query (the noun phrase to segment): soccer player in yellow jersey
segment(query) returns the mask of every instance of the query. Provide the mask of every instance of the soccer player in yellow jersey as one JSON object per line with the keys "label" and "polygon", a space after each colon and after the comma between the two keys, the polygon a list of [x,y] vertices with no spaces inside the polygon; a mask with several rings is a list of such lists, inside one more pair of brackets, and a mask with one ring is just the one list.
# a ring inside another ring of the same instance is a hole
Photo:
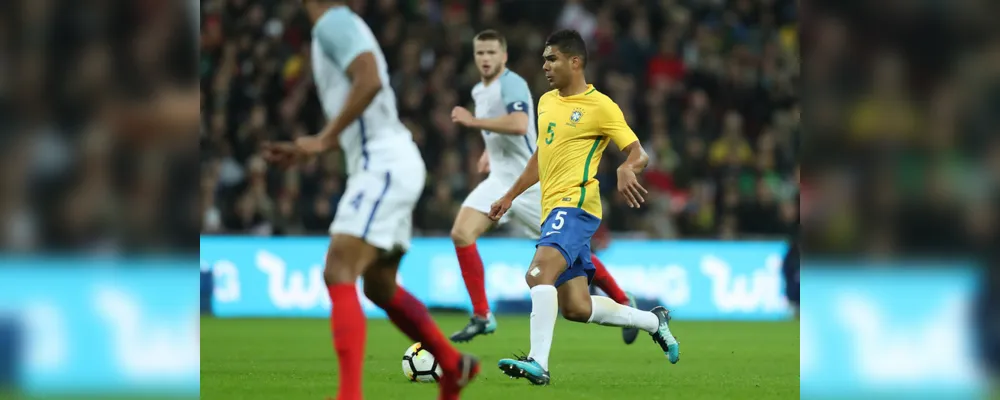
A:
{"label": "soccer player in yellow jersey", "polygon": [[663,307],[643,311],[617,303],[609,298],[590,295],[589,286],[595,269],[590,260],[590,239],[599,226],[602,214],[599,185],[595,177],[603,151],[612,140],[629,157],[617,170],[618,188],[632,208],[641,207],[646,190],[638,183],[637,176],[646,166],[648,159],[636,136],[628,126],[620,109],[611,99],[587,83],[584,76],[587,54],[584,41],[576,31],[564,30],[552,34],[545,43],[543,68],[553,90],[540,97],[537,108],[538,139],[535,152],[517,181],[504,196],[492,205],[490,217],[498,221],[510,207],[514,199],[534,184],[540,182],[542,194],[542,235],[536,245],[536,252],[526,275],[532,301],[530,328],[531,352],[526,356],[500,360],[499,366],[508,376],[528,379],[532,384],[545,385],[550,381],[548,360],[557,313],[572,321],[620,327],[633,327],[648,331],[672,364],[679,360],[679,346],[669,329],[670,312]]}

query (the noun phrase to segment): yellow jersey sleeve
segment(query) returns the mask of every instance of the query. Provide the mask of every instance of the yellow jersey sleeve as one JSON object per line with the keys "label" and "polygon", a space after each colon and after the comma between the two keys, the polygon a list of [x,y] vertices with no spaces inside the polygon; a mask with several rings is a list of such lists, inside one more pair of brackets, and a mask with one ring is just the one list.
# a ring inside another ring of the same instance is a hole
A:
{"label": "yellow jersey sleeve", "polygon": [[599,129],[601,133],[609,137],[616,145],[620,150],[638,140],[638,138],[625,121],[624,115],[619,106],[610,99],[605,97],[601,103],[599,109],[601,115]]}

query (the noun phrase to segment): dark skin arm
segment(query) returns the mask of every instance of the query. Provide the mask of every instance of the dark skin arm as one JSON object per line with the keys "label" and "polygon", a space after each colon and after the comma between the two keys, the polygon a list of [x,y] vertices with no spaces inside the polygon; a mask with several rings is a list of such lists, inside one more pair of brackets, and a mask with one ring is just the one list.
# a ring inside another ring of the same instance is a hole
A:
{"label": "dark skin arm", "polygon": [[370,52],[366,52],[357,56],[351,63],[346,72],[352,83],[351,87],[347,95],[347,100],[339,114],[328,123],[317,136],[298,138],[295,143],[264,143],[265,156],[269,161],[285,164],[296,161],[305,155],[314,155],[337,148],[339,135],[345,128],[358,119],[381,89],[383,84],[379,76],[375,56]]}
{"label": "dark skin arm", "polygon": [[372,101],[382,87],[382,83],[378,73],[375,57],[371,52],[366,52],[357,56],[351,63],[346,72],[352,83],[351,87],[347,95],[347,101],[337,117],[331,120],[317,136],[321,146],[320,151],[326,151],[337,147],[339,134],[348,126],[359,118]]}

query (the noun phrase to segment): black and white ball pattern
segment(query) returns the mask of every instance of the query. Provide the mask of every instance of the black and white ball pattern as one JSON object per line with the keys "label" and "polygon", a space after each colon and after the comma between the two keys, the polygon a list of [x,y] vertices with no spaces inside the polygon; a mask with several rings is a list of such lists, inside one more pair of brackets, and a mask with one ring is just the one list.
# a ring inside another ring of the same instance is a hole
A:
{"label": "black and white ball pattern", "polygon": [[403,375],[413,382],[430,383],[438,381],[442,375],[442,371],[437,361],[431,353],[422,347],[421,343],[418,342],[410,346],[403,355],[402,362]]}

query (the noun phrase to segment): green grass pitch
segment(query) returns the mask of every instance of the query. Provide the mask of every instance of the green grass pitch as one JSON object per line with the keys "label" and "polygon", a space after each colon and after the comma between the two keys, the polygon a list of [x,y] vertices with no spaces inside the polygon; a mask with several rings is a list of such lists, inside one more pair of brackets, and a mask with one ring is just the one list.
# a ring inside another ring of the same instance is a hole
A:
{"label": "green grass pitch", "polygon": [[[777,322],[701,322],[676,320],[671,325],[681,344],[681,362],[672,366],[647,335],[641,332],[638,340],[631,346],[623,345],[619,328],[573,323],[561,319],[556,327],[550,365],[552,384],[547,387],[533,387],[525,379],[511,380],[495,367],[498,360],[529,348],[529,328],[528,315],[500,317],[498,330],[494,335],[478,337],[470,343],[459,345],[461,350],[475,354],[482,360],[482,372],[473,384],[463,392],[463,398],[479,400],[504,399],[600,400],[621,399],[788,399],[799,397],[799,331],[797,321]],[[335,396],[337,383],[337,362],[331,344],[328,321],[323,319],[221,319],[206,317],[201,320],[201,399],[285,399],[323,399]],[[436,399],[437,385],[413,383],[406,380],[401,371],[401,354],[412,343],[386,320],[369,320],[364,383],[366,399]],[[463,315],[435,314],[435,319],[446,335],[461,328],[468,319]]]}

